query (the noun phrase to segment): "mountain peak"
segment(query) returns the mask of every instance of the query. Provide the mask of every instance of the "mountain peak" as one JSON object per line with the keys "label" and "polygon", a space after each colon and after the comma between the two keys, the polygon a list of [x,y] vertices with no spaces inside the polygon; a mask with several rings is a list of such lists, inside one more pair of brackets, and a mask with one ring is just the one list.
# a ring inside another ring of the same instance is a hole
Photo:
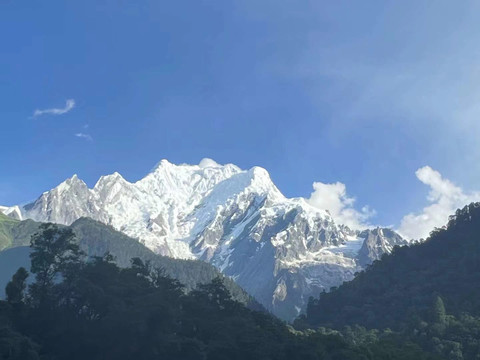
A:
{"label": "mountain peak", "polygon": [[63,182],[69,184],[83,183],[83,181],[79,178],[77,174],[75,174],[69,178],[68,178]]}
{"label": "mountain peak", "polygon": [[72,184],[75,183],[79,183],[79,182],[83,183],[83,181],[79,178],[77,174],[75,174],[69,178],[67,178],[64,182]]}
{"label": "mountain peak", "polygon": [[120,182],[127,182],[122,176],[122,175],[117,172],[115,172],[109,175],[101,176],[99,180],[97,182],[94,187],[94,189],[99,189],[107,185],[108,184],[112,184]]}
{"label": "mountain peak", "polygon": [[260,193],[267,193],[273,196],[284,198],[279,189],[275,185],[271,179],[270,175],[267,170],[261,167],[255,166],[248,170],[245,174],[250,180],[250,186]]}
{"label": "mountain peak", "polygon": [[170,167],[174,164],[170,163],[167,159],[162,159],[154,166],[150,172],[151,173],[155,173],[164,169],[168,167]]}
{"label": "mountain peak", "polygon": [[271,181],[270,176],[270,175],[267,170],[263,168],[258,166],[254,166],[248,171],[255,177],[257,177],[265,179]]}
{"label": "mountain peak", "polygon": [[77,174],[74,174],[72,177],[67,179],[53,190],[57,190],[59,192],[63,192],[72,190],[83,189],[88,189],[88,188],[84,181],[79,178]]}

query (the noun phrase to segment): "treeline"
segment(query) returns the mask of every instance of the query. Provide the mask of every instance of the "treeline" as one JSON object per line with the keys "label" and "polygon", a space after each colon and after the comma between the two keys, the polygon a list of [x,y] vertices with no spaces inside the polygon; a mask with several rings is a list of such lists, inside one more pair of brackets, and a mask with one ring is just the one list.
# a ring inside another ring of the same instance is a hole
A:
{"label": "treeline", "polygon": [[412,341],[420,345],[424,349],[444,356],[449,359],[480,359],[480,203],[473,203],[456,212],[450,219],[446,227],[434,230],[425,242],[406,247],[397,247],[390,255],[386,255],[356,276],[354,280],[344,284],[330,293],[322,293],[318,299],[310,299],[306,316],[297,320],[297,327],[313,327],[324,326],[340,329],[356,324],[368,328],[391,329],[406,341]]}
{"label": "treeline", "polygon": [[[268,314],[251,310],[232,299],[222,280],[218,278],[189,292],[177,281],[165,275],[163,271],[137,258],[132,259],[130,268],[119,268],[110,255],[86,259],[76,242],[70,228],[59,228],[51,224],[44,224],[32,238],[31,275],[23,267],[18,270],[6,288],[7,300],[0,302],[0,358],[29,360],[50,359],[229,359],[294,359],[363,359],[437,359],[411,343],[405,343],[387,332],[373,338],[363,329],[354,329],[347,335],[324,329],[303,332],[295,331],[279,320]],[[29,276],[34,276],[34,281],[28,287],[26,281]]]}

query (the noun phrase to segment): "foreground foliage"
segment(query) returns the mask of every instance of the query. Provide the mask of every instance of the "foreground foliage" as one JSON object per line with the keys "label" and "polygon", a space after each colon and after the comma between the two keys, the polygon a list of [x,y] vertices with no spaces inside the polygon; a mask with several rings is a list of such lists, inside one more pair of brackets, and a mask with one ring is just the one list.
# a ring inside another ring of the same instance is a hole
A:
{"label": "foreground foliage", "polygon": [[355,334],[351,340],[342,333],[326,330],[297,332],[269,314],[253,311],[232,299],[222,280],[218,278],[187,293],[179,282],[168,277],[160,270],[137,258],[132,259],[131,268],[118,268],[110,255],[83,261],[84,254],[78,248],[71,230],[47,224],[41,226],[40,233],[32,237],[32,271],[36,280],[27,288],[25,283],[28,272],[24,269],[19,269],[7,287],[7,301],[0,302],[0,358],[5,359],[223,359],[363,359],[435,359],[411,343],[404,343],[389,334],[373,339],[361,339]]}

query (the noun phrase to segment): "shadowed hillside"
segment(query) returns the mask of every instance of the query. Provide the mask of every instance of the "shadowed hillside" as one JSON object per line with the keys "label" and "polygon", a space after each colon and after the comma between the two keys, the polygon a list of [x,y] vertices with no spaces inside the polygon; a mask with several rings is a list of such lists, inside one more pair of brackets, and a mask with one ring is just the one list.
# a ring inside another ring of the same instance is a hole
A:
{"label": "shadowed hillside", "polygon": [[[152,265],[164,269],[165,273],[173,278],[178,279],[188,291],[194,288],[200,283],[207,283],[219,276],[224,280],[225,284],[234,297],[234,298],[255,308],[261,309],[261,306],[232,280],[224,276],[215,268],[211,265],[201,261],[173,259],[155,254],[136,240],[125,235],[104,224],[88,218],[81,218],[71,225],[81,249],[90,257],[102,256],[107,252],[114,256],[116,263],[121,267],[128,267],[132,258],[137,257],[145,261],[150,261]],[[29,268],[27,249],[18,250],[13,248],[29,246],[31,235],[37,232],[41,223],[35,222],[31,220],[19,221],[0,214],[0,244],[4,250],[0,254],[0,294],[3,294],[6,283],[20,266]]]}

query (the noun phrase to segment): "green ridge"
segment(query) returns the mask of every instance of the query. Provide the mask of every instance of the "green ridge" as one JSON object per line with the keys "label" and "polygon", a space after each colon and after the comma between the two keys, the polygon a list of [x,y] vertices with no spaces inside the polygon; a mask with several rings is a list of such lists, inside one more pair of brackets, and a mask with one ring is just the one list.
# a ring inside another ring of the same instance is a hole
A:
{"label": "green ridge", "polygon": [[0,213],[0,250],[2,250],[11,246],[13,238],[12,229],[20,222],[7,216],[2,213]]}

